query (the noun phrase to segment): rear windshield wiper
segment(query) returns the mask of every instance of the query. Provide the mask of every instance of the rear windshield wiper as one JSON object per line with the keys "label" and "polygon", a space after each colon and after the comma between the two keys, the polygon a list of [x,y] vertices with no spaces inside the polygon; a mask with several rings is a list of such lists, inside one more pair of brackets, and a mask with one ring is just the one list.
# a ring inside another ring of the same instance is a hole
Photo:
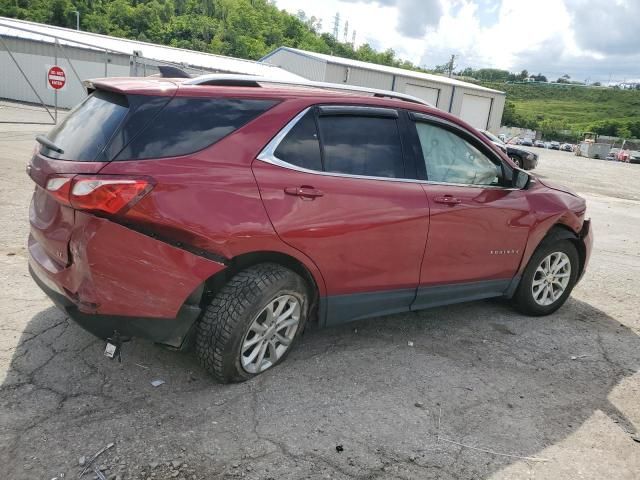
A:
{"label": "rear windshield wiper", "polygon": [[39,135],[35,137],[37,142],[51,150],[60,154],[64,154],[64,150],[55,144],[45,136],[43,135]]}

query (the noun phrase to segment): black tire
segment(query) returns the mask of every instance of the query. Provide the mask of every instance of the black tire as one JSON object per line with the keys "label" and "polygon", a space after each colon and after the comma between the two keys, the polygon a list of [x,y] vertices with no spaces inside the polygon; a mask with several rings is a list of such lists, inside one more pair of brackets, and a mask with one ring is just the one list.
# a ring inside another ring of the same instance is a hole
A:
{"label": "black tire", "polygon": [[[552,313],[562,306],[569,296],[576,282],[580,265],[579,255],[573,243],[569,240],[564,239],[560,240],[554,239],[552,234],[549,238],[543,241],[531,258],[525,270],[517,290],[512,300],[513,304],[517,310],[524,314],[532,316],[544,316]],[[555,252],[562,252],[568,256],[571,266],[568,284],[563,293],[552,303],[548,305],[540,305],[534,298],[532,290],[534,276],[537,268],[545,258]]]}
{"label": "black tire", "polygon": [[309,292],[305,281],[294,272],[278,264],[266,263],[250,267],[234,276],[210,302],[198,324],[196,339],[196,355],[202,366],[220,383],[242,382],[260,374],[245,372],[240,359],[242,342],[254,320],[271,301],[284,294],[293,295],[300,303],[300,318],[294,339],[284,354],[272,366],[276,365],[284,360],[303,331],[308,316],[309,306]]}

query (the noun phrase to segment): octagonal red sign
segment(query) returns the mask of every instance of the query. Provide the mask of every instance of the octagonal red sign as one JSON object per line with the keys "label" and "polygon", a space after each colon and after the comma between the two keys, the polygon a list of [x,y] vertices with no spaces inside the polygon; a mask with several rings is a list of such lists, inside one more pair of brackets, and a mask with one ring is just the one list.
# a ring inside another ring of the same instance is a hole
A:
{"label": "octagonal red sign", "polygon": [[66,75],[64,71],[61,67],[57,66],[52,66],[48,71],[47,77],[49,84],[52,88],[57,90],[61,89],[65,86],[66,80]]}

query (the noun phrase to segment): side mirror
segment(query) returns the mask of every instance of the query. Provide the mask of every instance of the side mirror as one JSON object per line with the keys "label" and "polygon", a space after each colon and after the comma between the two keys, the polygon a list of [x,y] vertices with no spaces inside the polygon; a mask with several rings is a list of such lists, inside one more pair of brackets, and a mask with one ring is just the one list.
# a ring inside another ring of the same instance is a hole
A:
{"label": "side mirror", "polygon": [[524,189],[527,185],[530,179],[529,174],[523,170],[519,169],[513,169],[512,174],[512,187],[519,189]]}

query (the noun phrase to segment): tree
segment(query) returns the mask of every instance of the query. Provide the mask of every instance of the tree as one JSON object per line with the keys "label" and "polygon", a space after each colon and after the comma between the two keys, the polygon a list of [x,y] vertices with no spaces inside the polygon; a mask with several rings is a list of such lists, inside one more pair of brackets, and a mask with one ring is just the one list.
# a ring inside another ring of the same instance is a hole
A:
{"label": "tree", "polygon": [[511,101],[506,101],[502,116],[501,125],[512,127],[510,126],[517,126],[518,121],[517,120],[516,109],[515,104]]}

